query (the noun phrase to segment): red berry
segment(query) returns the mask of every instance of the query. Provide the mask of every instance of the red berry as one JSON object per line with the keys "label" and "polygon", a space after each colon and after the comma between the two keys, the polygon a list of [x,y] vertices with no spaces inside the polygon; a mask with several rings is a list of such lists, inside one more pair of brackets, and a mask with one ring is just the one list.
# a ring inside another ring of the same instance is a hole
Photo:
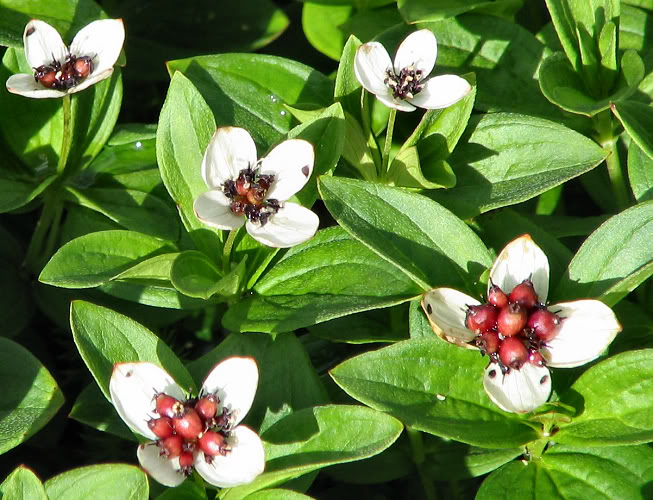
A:
{"label": "red berry", "polygon": [[532,282],[530,279],[526,279],[521,283],[514,287],[509,296],[509,300],[510,302],[519,304],[528,309],[530,309],[536,306],[538,302],[538,298]]}
{"label": "red berry", "polygon": [[208,431],[203,433],[199,440],[200,449],[207,455],[213,456],[224,455],[226,450],[225,441],[225,437],[220,433],[212,431]]}
{"label": "red berry", "polygon": [[465,323],[468,329],[475,332],[482,332],[490,330],[496,326],[497,314],[498,310],[490,304],[481,304],[483,305],[469,306],[466,315]]}
{"label": "red berry", "polygon": [[505,336],[508,337],[516,335],[521,332],[526,325],[528,319],[526,310],[520,305],[516,303],[512,303],[500,310],[497,319],[497,328],[500,333]]}
{"label": "red berry", "polygon": [[250,182],[245,177],[241,175],[236,181],[235,185],[237,193],[242,196],[247,196],[247,194],[250,188]]}
{"label": "red berry", "polygon": [[186,408],[185,413],[180,417],[176,417],[172,419],[172,426],[176,433],[185,439],[190,440],[195,440],[204,429],[204,426],[197,412],[191,408]]}
{"label": "red berry", "polygon": [[492,354],[497,352],[499,347],[500,340],[498,334],[493,331],[487,331],[480,334],[476,339],[476,346],[485,354]]}
{"label": "red berry", "polygon": [[541,367],[546,365],[546,363],[543,357],[540,353],[539,351],[531,349],[528,353],[528,362],[534,365],[539,366]]}
{"label": "red berry", "polygon": [[199,399],[195,405],[195,409],[200,416],[205,420],[209,420],[213,418],[217,412],[218,404],[218,399],[215,395],[211,394],[206,396]]}
{"label": "red berry", "polygon": [[504,365],[517,370],[521,368],[528,358],[528,352],[522,340],[517,337],[506,337],[501,343],[499,350],[499,358]]}
{"label": "red berry", "polygon": [[488,302],[496,307],[501,308],[505,307],[508,303],[508,296],[503,292],[499,286],[492,284],[488,292]]}
{"label": "red berry", "polygon": [[155,410],[159,415],[170,418],[183,414],[183,404],[175,398],[164,393],[157,394],[155,400],[156,402],[156,406]]}
{"label": "red berry", "polygon": [[174,458],[180,456],[183,450],[184,441],[182,437],[177,435],[174,435],[159,441],[158,444],[161,449],[160,455],[169,458]]}
{"label": "red berry", "polygon": [[552,339],[557,335],[561,321],[560,317],[553,313],[545,309],[538,309],[530,315],[528,322],[528,327],[532,329],[538,338],[543,341],[547,341]]}
{"label": "red berry", "polygon": [[162,417],[155,419],[150,419],[147,424],[150,429],[159,439],[164,439],[169,437],[173,435],[173,431],[171,419],[167,417]]}
{"label": "red berry", "polygon": [[194,457],[192,452],[188,451],[181,452],[179,459],[179,463],[181,471],[187,476],[191,474],[194,463]]}

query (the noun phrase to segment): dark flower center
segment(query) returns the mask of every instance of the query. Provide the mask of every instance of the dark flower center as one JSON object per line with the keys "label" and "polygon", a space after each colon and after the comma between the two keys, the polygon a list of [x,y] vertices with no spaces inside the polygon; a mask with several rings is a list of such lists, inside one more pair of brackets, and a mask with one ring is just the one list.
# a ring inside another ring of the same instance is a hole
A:
{"label": "dark flower center", "polygon": [[498,286],[492,285],[489,291],[487,303],[475,306],[468,306],[465,322],[466,327],[478,335],[472,342],[484,354],[489,355],[491,362],[497,363],[505,375],[513,369],[519,370],[526,362],[538,366],[545,366],[545,361],[540,352],[558,333],[563,319],[556,314],[547,310],[544,304],[540,303],[539,299],[531,281],[527,279],[520,283],[507,295]]}
{"label": "dark flower center", "polygon": [[386,76],[384,83],[392,89],[394,98],[407,99],[412,98],[424,88],[425,84],[421,82],[423,74],[421,70],[415,69],[412,65],[402,69],[398,76],[392,68],[386,70]]}
{"label": "dark flower center", "polygon": [[274,175],[260,174],[250,166],[245,169],[241,170],[236,180],[229,180],[224,183],[223,188],[224,193],[231,201],[231,211],[236,215],[245,215],[248,220],[265,225],[271,216],[277,213],[281,207],[280,201],[273,199],[266,199],[267,192],[275,179]]}
{"label": "dark flower center", "polygon": [[148,420],[148,426],[158,439],[153,444],[159,447],[161,456],[172,459],[179,457],[182,474],[188,476],[193,472],[195,456],[193,452],[202,452],[207,463],[212,463],[214,457],[227,455],[231,449],[228,440],[234,427],[235,415],[224,407],[219,411],[220,400],[216,394],[204,394],[197,398],[191,398],[185,401],[181,401],[163,393],[158,393],[154,397],[155,409],[152,411],[160,417]]}
{"label": "dark flower center", "polygon": [[94,64],[92,58],[88,56],[77,56],[69,54],[63,64],[58,61],[54,60],[49,64],[40,66],[35,69],[34,80],[47,88],[51,88],[57,90],[66,90],[74,87],[87,77],[94,70]]}

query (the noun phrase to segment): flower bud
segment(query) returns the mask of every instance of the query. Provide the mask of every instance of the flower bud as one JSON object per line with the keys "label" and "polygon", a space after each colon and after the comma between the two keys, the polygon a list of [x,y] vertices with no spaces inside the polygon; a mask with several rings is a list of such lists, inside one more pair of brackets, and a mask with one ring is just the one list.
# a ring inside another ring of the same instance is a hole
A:
{"label": "flower bud", "polygon": [[190,440],[195,440],[204,429],[204,426],[199,416],[195,410],[191,408],[186,408],[185,413],[180,417],[176,417],[172,419],[172,426],[176,433],[185,439]]}
{"label": "flower bud", "polygon": [[195,405],[195,409],[200,416],[206,421],[213,418],[217,412],[218,404],[218,399],[214,394],[210,394],[199,399]]}
{"label": "flower bud", "polygon": [[160,455],[169,458],[174,458],[180,456],[183,450],[184,441],[182,437],[177,435],[174,435],[162,440],[157,443],[161,449]]}
{"label": "flower bud", "polygon": [[493,329],[496,325],[498,311],[492,304],[481,304],[483,305],[469,306],[466,315],[465,324],[467,328],[474,332],[484,332]]}
{"label": "flower bud", "polygon": [[173,435],[173,430],[172,426],[171,419],[167,417],[163,417],[155,419],[150,419],[147,424],[150,430],[154,433],[156,437],[160,439],[164,439],[169,437]]}
{"label": "flower bud", "polygon": [[508,337],[503,340],[499,348],[499,357],[502,363],[510,368],[519,370],[528,359],[528,352],[522,340],[517,337]]}
{"label": "flower bud", "polygon": [[526,279],[521,283],[514,287],[509,296],[509,301],[512,303],[516,303],[521,305],[528,309],[530,309],[536,306],[538,302],[538,298],[532,282],[530,279]]}
{"label": "flower bud", "polygon": [[493,331],[486,331],[477,336],[475,340],[476,345],[483,353],[488,355],[496,353],[498,350],[500,341],[499,337],[497,333]]}
{"label": "flower bud", "polygon": [[226,448],[225,437],[220,433],[212,431],[208,431],[203,433],[199,440],[200,449],[207,455],[214,456],[225,454]]}
{"label": "flower bud", "polygon": [[511,303],[500,310],[497,319],[497,328],[500,333],[505,336],[508,337],[516,335],[526,326],[528,317],[525,309],[520,305],[516,303]]}
{"label": "flower bud", "polygon": [[558,333],[561,321],[560,317],[546,309],[538,309],[530,315],[528,322],[528,327],[532,329],[539,340],[546,341],[553,339]]}
{"label": "flower bud", "polygon": [[541,367],[546,365],[546,363],[543,357],[539,351],[532,349],[530,349],[528,353],[528,362],[536,366],[537,366]]}
{"label": "flower bud", "polygon": [[194,463],[194,459],[193,452],[185,451],[181,453],[179,459],[179,463],[181,471],[184,475],[189,476],[192,472]]}
{"label": "flower bud", "polygon": [[492,284],[488,292],[488,302],[498,308],[504,308],[508,303],[508,297],[499,286]]}
{"label": "flower bud", "polygon": [[183,404],[175,398],[164,393],[158,393],[155,398],[156,403],[155,410],[158,414],[165,417],[172,418],[183,414]]}

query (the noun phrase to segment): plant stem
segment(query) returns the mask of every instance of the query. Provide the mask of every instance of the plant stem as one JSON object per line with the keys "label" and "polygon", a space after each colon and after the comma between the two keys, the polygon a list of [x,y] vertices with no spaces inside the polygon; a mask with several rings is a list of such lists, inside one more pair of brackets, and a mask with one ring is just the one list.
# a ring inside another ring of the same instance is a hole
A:
{"label": "plant stem", "polygon": [[63,137],[61,149],[57,166],[57,172],[60,176],[64,172],[68,159],[72,144],[74,126],[72,116],[72,101],[70,95],[65,95],[63,98]]}
{"label": "plant stem", "polygon": [[618,136],[615,137],[611,111],[607,110],[600,113],[594,117],[594,126],[598,135],[597,139],[600,145],[610,153],[605,161],[610,181],[615,197],[616,210],[620,211],[626,208],[630,205],[630,200],[627,187],[624,178],[618,151]]}
{"label": "plant stem", "polygon": [[425,497],[429,500],[436,500],[437,497],[433,481],[429,478],[424,469],[425,455],[423,442],[421,433],[408,426],[405,427],[411,445],[413,462],[415,463],[425,493]]}
{"label": "plant stem", "polygon": [[[44,202],[40,217],[37,223],[26,253],[24,265],[36,274],[40,272],[44,260],[50,257],[49,253],[44,252],[44,240],[48,235],[48,242],[46,247],[51,251],[56,240],[56,235],[48,234],[51,228],[52,223],[56,220],[55,224],[58,229],[58,220],[60,220],[63,204],[58,198],[54,192],[50,191],[44,196]],[[58,233],[58,230],[53,232]]]}
{"label": "plant stem", "polygon": [[382,164],[382,168],[379,177],[384,180],[388,171],[389,163],[389,158],[392,144],[392,140],[395,120],[396,116],[396,109],[391,109],[388,121],[388,125],[386,131],[386,137],[384,145]]}
{"label": "plant stem", "polygon": [[229,235],[223,247],[222,263],[223,271],[225,275],[230,271],[230,258],[232,250],[233,245],[237,234],[239,230],[238,229],[234,229],[229,232]]}

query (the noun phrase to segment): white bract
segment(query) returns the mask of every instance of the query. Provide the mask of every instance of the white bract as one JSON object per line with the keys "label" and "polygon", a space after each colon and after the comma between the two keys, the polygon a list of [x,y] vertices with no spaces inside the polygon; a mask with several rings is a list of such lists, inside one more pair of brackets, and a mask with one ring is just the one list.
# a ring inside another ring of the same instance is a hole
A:
{"label": "white bract", "polygon": [[[233,357],[220,362],[207,376],[200,392],[200,397],[212,396],[217,403],[217,419],[203,421],[208,428],[203,428],[196,440],[184,439],[184,447],[191,465],[183,471],[179,456],[171,458],[166,457],[161,446],[163,440],[154,432],[148,423],[162,418],[157,411],[157,397],[161,395],[170,396],[179,402],[183,412],[188,412],[197,402],[187,398],[182,388],[163,370],[155,364],[144,362],[115,364],[109,387],[112,401],[119,415],[132,430],[153,441],[138,446],[137,455],[141,466],[157,481],[163,485],[173,487],[181,484],[193,468],[210,484],[220,487],[229,487],[250,483],[264,470],[265,455],[262,442],[256,433],[244,425],[238,425],[248,412],[253,402],[258,382],[258,371],[256,363],[252,358]],[[224,451],[214,456],[205,455],[199,444],[200,439],[211,430],[220,434],[220,439],[224,439]]]}
{"label": "white bract", "polygon": [[[539,304],[532,311],[545,309],[556,315],[561,320],[554,328],[554,336],[543,340],[535,335],[533,331],[526,329],[510,339],[519,339],[524,345],[524,354],[528,348],[529,358],[517,369],[511,369],[503,365],[499,354],[490,354],[491,361],[484,373],[484,387],[489,398],[502,409],[509,412],[522,413],[532,411],[548,400],[551,390],[551,378],[547,367],[576,367],[596,359],[610,344],[621,328],[611,308],[597,300],[580,300],[546,306],[549,283],[549,266],[547,257],[527,234],[509,243],[498,256],[490,272],[489,293],[493,284],[508,294],[518,285],[529,279],[536,293]],[[436,334],[447,341],[473,349],[481,334],[467,328],[467,315],[470,308],[480,304],[477,300],[453,289],[437,288],[425,293],[422,305]],[[500,344],[507,338],[497,334]]]}
{"label": "white bract", "polygon": [[294,246],[311,238],[318,228],[319,218],[310,210],[287,200],[301,189],[310,178],[314,163],[313,146],[305,140],[297,139],[286,140],[278,145],[264,158],[257,161],[256,147],[249,133],[244,129],[233,127],[222,127],[216,131],[206,150],[201,169],[203,178],[210,191],[202,194],[195,200],[194,209],[197,216],[201,221],[218,229],[233,230],[245,224],[247,232],[256,240],[267,246],[284,248]]}
{"label": "white bract", "polygon": [[471,85],[464,79],[455,75],[443,75],[427,78],[434,68],[437,55],[437,42],[435,36],[431,31],[424,29],[411,34],[399,45],[393,64],[387,51],[379,42],[368,42],[358,48],[355,56],[354,69],[357,79],[366,90],[374,95],[387,106],[402,111],[414,111],[416,106],[427,109],[440,109],[454,104],[471,92]]}
{"label": "white bract", "polygon": [[6,82],[7,89],[13,93],[34,98],[56,98],[80,91],[110,76],[122,48],[125,34],[122,19],[106,19],[92,22],[79,31],[68,48],[55,28],[40,20],[32,20],[26,25],[23,38],[25,54],[28,63],[34,70],[33,74],[13,74]]}

